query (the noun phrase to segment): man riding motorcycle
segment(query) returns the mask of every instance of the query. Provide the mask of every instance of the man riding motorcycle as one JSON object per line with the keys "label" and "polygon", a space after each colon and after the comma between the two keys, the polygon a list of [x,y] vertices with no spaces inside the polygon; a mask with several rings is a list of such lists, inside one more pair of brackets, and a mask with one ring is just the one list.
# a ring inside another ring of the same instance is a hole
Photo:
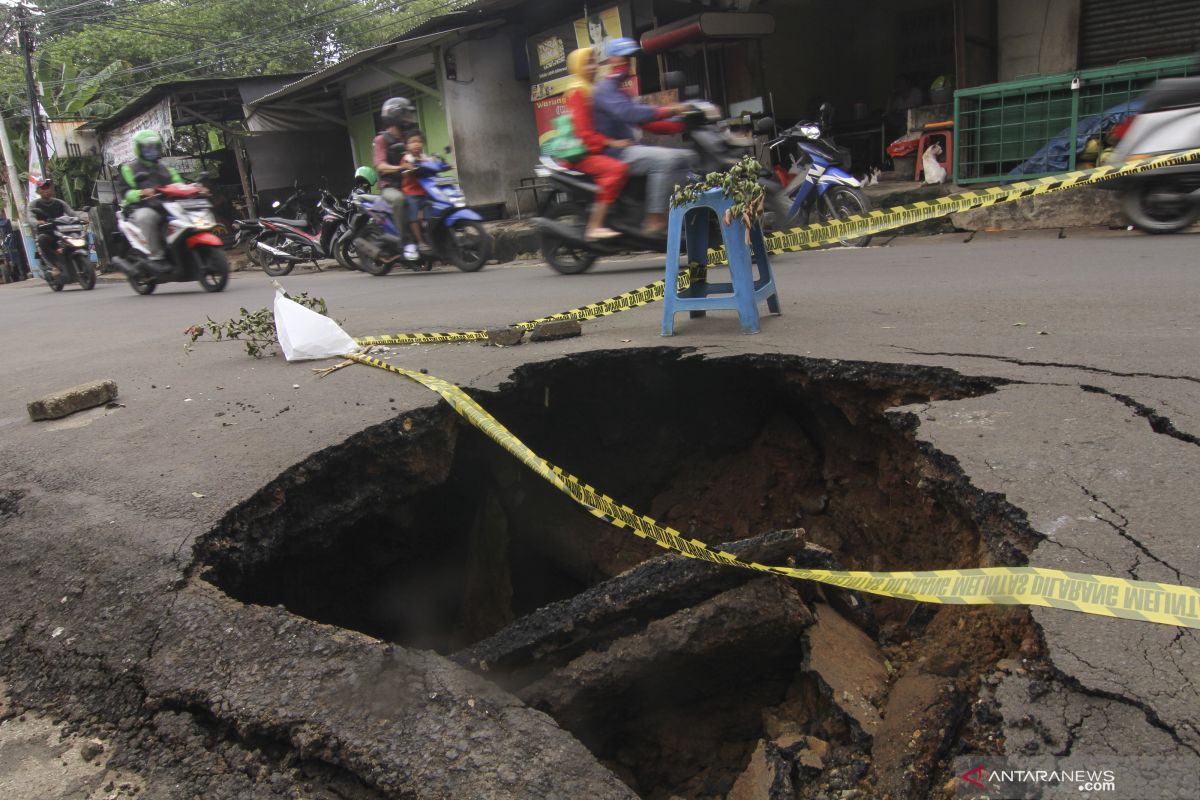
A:
{"label": "man riding motorcycle", "polygon": [[[38,223],[40,230],[42,224],[51,223],[62,217],[71,217],[86,223],[86,218],[72,209],[66,202],[56,197],[52,179],[46,178],[38,183],[36,189],[38,199],[29,204],[30,212]],[[55,255],[56,245],[53,234],[47,232],[39,232],[36,240],[43,261],[51,272],[57,275],[60,271]]]}
{"label": "man riding motorcycle", "polygon": [[[392,206],[392,217],[401,238],[407,241],[409,237],[409,227],[407,217],[407,201],[402,190],[403,173],[410,169],[404,163],[408,134],[417,128],[416,108],[408,98],[394,96],[383,103],[381,114],[385,130],[375,137],[373,144],[373,158],[381,189],[380,195]],[[406,256],[416,258],[415,245],[410,243],[406,247]]]}
{"label": "man riding motorcycle", "polygon": [[166,261],[165,238],[163,234],[165,215],[160,205],[152,200],[163,186],[184,183],[183,179],[175,169],[161,163],[163,144],[159,133],[152,130],[141,130],[133,136],[133,147],[136,158],[122,165],[120,173],[127,186],[123,204],[126,215],[142,232],[151,248],[151,260],[155,262]]}
{"label": "man riding motorcycle", "polygon": [[[653,133],[670,134],[682,132],[683,126],[667,119],[686,112],[689,106],[681,104],[659,107],[635,102],[621,85],[631,75],[630,59],[641,51],[635,39],[619,38],[608,43],[606,64],[608,68],[607,77],[596,86],[594,94],[594,128],[609,139],[623,144],[635,140],[634,126]],[[674,188],[685,181],[692,156],[685,150],[632,143],[622,147],[609,147],[605,154],[623,161],[629,166],[631,176],[647,176],[645,234],[660,234],[665,229],[668,201]]]}

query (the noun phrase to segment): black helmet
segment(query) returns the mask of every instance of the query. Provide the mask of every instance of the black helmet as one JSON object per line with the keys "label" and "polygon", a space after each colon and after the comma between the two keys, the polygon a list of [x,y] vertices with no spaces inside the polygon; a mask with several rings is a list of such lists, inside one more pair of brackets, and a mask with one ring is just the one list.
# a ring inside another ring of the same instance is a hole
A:
{"label": "black helmet", "polygon": [[412,101],[404,97],[394,97],[385,101],[381,110],[382,121],[385,127],[401,127],[416,124],[416,109]]}

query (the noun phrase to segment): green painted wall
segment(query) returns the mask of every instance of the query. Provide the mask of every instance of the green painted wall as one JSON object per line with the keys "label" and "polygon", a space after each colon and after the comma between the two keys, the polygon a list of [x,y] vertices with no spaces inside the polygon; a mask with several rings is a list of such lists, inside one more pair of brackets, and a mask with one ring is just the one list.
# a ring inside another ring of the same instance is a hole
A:
{"label": "green painted wall", "polygon": [[356,166],[373,166],[373,139],[377,135],[373,115],[368,113],[351,116],[349,120],[349,131],[354,150],[355,162]]}
{"label": "green painted wall", "polygon": [[[416,101],[419,124],[427,138],[427,151],[441,155],[446,145],[451,143],[445,112],[438,100],[424,95]],[[351,116],[349,120],[349,134],[353,144],[356,166],[373,166],[373,139],[378,134],[374,114],[364,113]]]}
{"label": "green painted wall", "polygon": [[444,148],[451,143],[449,130],[444,109],[440,101],[430,96],[422,96],[417,101],[419,123],[426,137],[426,152],[444,156]]}

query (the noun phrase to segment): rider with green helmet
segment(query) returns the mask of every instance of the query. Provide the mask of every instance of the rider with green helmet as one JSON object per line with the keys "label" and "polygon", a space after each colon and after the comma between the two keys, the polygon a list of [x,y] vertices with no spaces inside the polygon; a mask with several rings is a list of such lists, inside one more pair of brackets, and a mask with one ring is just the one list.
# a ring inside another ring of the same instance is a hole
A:
{"label": "rider with green helmet", "polygon": [[135,159],[122,165],[119,171],[126,186],[123,207],[128,218],[141,229],[150,245],[152,259],[159,260],[165,258],[165,240],[162,229],[165,216],[160,206],[152,201],[160,188],[167,185],[185,182],[177,171],[161,162],[163,143],[161,135],[155,130],[142,130],[135,134],[132,141]]}

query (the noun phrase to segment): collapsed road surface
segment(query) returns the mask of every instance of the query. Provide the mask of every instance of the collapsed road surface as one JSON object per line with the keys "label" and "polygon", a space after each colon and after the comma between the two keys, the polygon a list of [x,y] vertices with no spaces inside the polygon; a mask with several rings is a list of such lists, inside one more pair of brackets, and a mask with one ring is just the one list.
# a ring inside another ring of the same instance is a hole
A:
{"label": "collapsed road surface", "polygon": [[[1098,768],[1133,757],[1158,763],[1173,786],[1141,784],[1139,797],[1189,796],[1200,744],[1196,631],[1043,609],[937,607],[876,598],[682,560],[591,517],[508,458],[419,387],[359,366],[319,381],[305,368],[213,346],[182,354],[182,328],[270,300],[261,277],[237,277],[227,298],[178,293],[135,299],[123,285],[102,285],[90,298],[20,287],[0,291],[4,330],[37,345],[5,352],[0,427],[0,688],[0,766],[7,725],[44,717],[104,749],[111,792],[163,798],[592,797],[927,797],[955,791],[960,756],[1082,757]],[[1027,564],[1187,585],[1200,585],[1193,493],[1200,471],[1200,413],[1194,355],[1200,334],[1189,240],[1115,237],[932,243],[780,260],[784,313],[751,338],[721,315],[685,323],[674,340],[659,340],[657,306],[587,324],[582,339],[501,349],[462,345],[393,350],[393,361],[457,381],[540,454],[632,507],[684,532],[768,563],[883,570]],[[655,276],[626,265],[568,281],[531,268],[377,279],[337,273],[290,278],[287,287],[322,295],[354,334],[496,324],[600,298]],[[119,405],[36,425],[21,416],[29,399],[102,377],[119,384]]]}

